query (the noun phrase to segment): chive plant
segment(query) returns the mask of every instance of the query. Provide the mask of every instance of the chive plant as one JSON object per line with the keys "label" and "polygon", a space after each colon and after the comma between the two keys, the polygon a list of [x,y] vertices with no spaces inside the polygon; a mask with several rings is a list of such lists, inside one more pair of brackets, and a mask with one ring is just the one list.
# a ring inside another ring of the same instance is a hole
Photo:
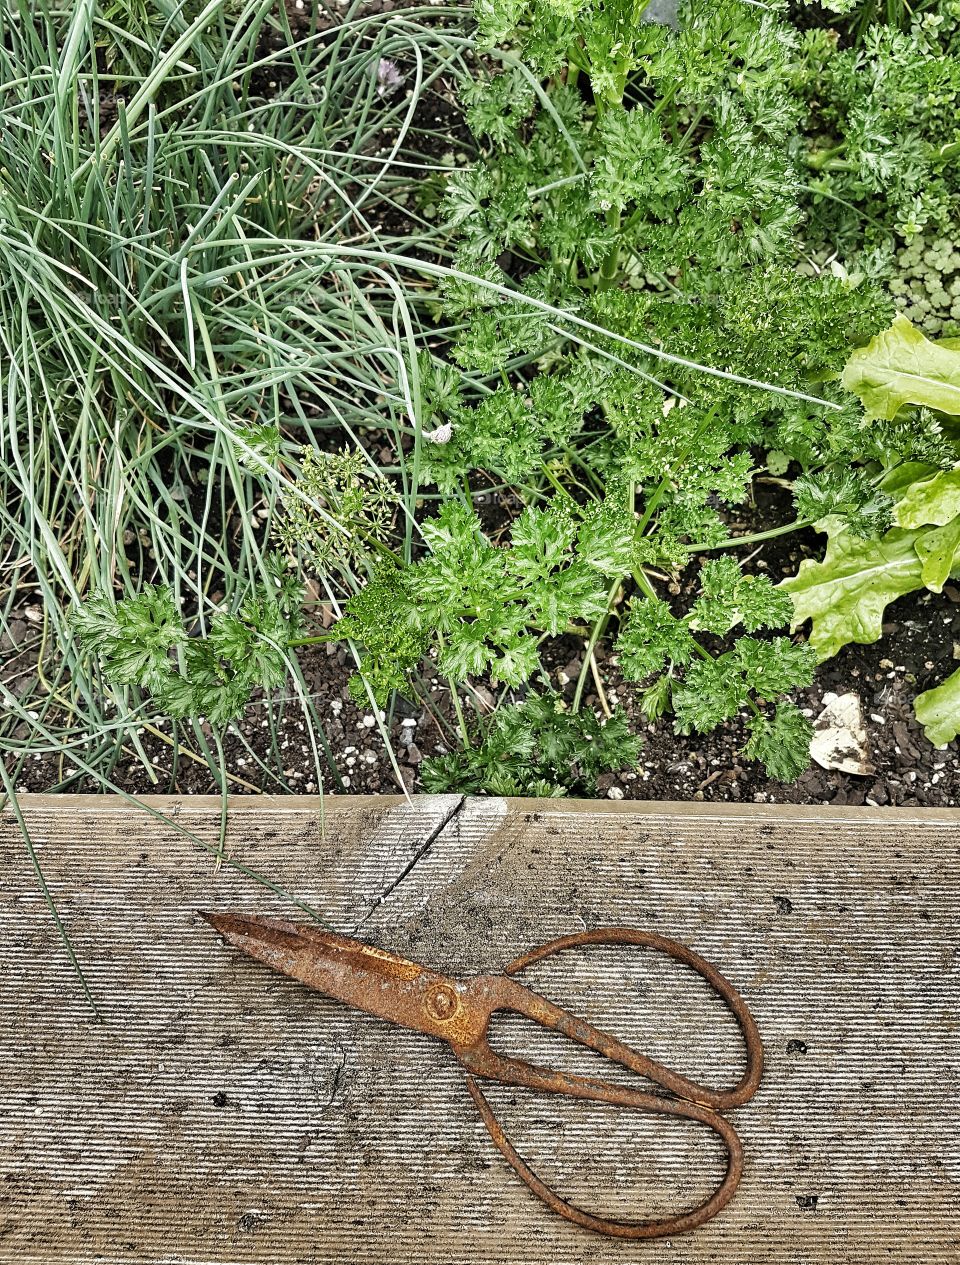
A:
{"label": "chive plant", "polygon": [[[324,726],[288,644],[300,618],[297,585],[279,585],[272,549],[279,493],[301,453],[375,425],[394,447],[399,485],[409,480],[402,437],[412,427],[408,345],[413,331],[406,292],[376,271],[337,270],[333,255],[303,252],[302,243],[365,242],[385,251],[398,246],[389,224],[402,215],[425,255],[436,249],[433,229],[408,202],[426,167],[416,110],[438,94],[461,52],[421,10],[383,19],[348,16],[332,30],[307,22],[295,30],[275,0],[158,1],[141,7],[86,0],[73,6],[9,0],[0,37],[0,609],[4,627],[25,594],[34,594],[43,610],[14,678],[4,682],[0,734],[15,777],[29,755],[61,753],[60,788],[95,773],[109,778],[121,757],[135,752],[151,781],[158,781],[140,733],[172,743],[178,758],[209,762],[223,784],[243,782],[223,769],[219,736],[252,685],[286,685],[287,702],[263,702],[273,738],[285,705],[303,709],[319,782],[326,772]],[[128,623],[148,645],[130,651],[127,671],[105,678],[79,662],[69,612],[90,595],[136,602]],[[183,721],[170,736],[141,694],[128,690],[175,607],[182,631],[164,705]],[[275,788],[286,788],[278,749],[260,772]],[[347,563],[329,582],[333,598],[358,584]],[[347,531],[317,502],[313,510],[335,533]],[[202,684],[189,699],[178,685],[192,673]]]}

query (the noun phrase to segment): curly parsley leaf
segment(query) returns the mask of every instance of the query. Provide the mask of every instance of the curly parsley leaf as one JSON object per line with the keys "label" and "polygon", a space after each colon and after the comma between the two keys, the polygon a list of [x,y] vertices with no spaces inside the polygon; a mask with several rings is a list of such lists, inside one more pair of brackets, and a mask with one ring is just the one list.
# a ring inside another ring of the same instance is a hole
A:
{"label": "curly parsley leaf", "polygon": [[82,651],[97,656],[106,679],[116,685],[135,685],[150,692],[157,708],[176,718],[205,716],[216,728],[240,718],[254,690],[271,691],[286,680],[288,647],[302,633],[302,588],[288,579],[280,583],[254,586],[235,612],[219,611],[213,616],[207,636],[189,636],[171,590],[163,586],[147,586],[136,596],[116,602],[106,594],[93,595],[72,615],[72,624]]}
{"label": "curly parsley leaf", "polygon": [[893,499],[864,469],[847,465],[842,467],[830,466],[799,476],[794,483],[793,491],[798,518],[817,522],[829,516],[842,518],[851,532],[863,539],[882,535],[892,524]]}
{"label": "curly parsley leaf", "polygon": [[786,701],[778,704],[772,716],[762,714],[751,717],[746,723],[750,735],[743,752],[750,759],[758,760],[764,767],[768,775],[782,782],[792,782],[806,769],[810,761],[810,742],[813,735],[813,724],[792,702]]}
{"label": "curly parsley leaf", "polygon": [[696,646],[687,621],[674,616],[666,602],[656,598],[642,598],[631,603],[629,614],[615,645],[623,673],[628,680],[641,680],[668,664],[681,666],[689,662],[695,654]]}
{"label": "curly parsley leaf", "polygon": [[792,603],[765,575],[745,575],[734,557],[725,556],[705,562],[700,573],[701,594],[694,605],[690,627],[723,636],[741,622],[749,632],[785,625],[792,615]]}
{"label": "curly parsley leaf", "polygon": [[619,709],[603,724],[590,712],[569,713],[560,695],[531,693],[522,704],[500,708],[486,736],[473,748],[423,761],[423,785],[428,792],[457,791],[462,793],[531,796],[559,796],[567,794],[596,794],[599,775],[636,765],[641,743],[639,738],[630,734],[626,715]]}

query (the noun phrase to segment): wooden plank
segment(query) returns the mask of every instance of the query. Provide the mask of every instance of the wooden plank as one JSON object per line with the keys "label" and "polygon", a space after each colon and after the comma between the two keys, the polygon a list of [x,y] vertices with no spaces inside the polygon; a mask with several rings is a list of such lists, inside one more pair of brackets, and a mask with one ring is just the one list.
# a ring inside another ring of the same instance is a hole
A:
{"label": "wooden plank", "polygon": [[[323,827],[315,800],[237,800],[230,811],[230,853],[324,912],[331,924],[449,971],[494,970],[525,946],[571,931],[614,922],[657,929],[697,947],[743,989],[768,1047],[767,1073],[757,1097],[735,1115],[747,1149],[747,1176],[731,1207],[697,1234],[654,1244],[611,1243],[554,1218],[517,1182],[487,1138],[447,1048],[355,1013],[272,974],[222,945],[196,909],[289,910],[284,901],[226,865],[219,870],[184,830],[214,843],[218,809],[214,801],[151,801],[165,821],[103,797],[25,797],[24,810],[44,869],[105,1018],[93,1024],[45,908],[10,812],[2,815],[3,1024],[0,1048],[0,1262],[47,1262],[392,1262],[654,1262],[794,1265],[952,1262],[958,1258],[960,1034],[960,815],[956,812],[462,800],[455,797],[326,801]],[[571,1197],[621,1217],[676,1209],[716,1180],[719,1156],[699,1127],[497,1089],[490,1094],[521,1149]],[[739,1050],[729,1022],[696,979],[645,953],[596,949],[531,971],[535,985],[678,1069],[718,1084],[733,1078]],[[503,1018],[496,1029],[499,1047],[587,1070],[591,1060]]]}

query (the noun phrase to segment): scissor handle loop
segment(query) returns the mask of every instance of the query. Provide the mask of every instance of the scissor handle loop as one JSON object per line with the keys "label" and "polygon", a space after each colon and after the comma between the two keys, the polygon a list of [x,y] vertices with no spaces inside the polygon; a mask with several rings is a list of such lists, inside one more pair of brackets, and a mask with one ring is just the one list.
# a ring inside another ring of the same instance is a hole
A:
{"label": "scissor handle loop", "polygon": [[[596,1051],[669,1090],[675,1097],[666,1098],[595,1078],[552,1071],[527,1062],[498,1055],[490,1047],[485,1036],[471,1048],[456,1050],[468,1072],[468,1088],[494,1143],[527,1186],[555,1212],[584,1227],[614,1237],[640,1239],[667,1237],[697,1228],[715,1216],[732,1198],[743,1172],[743,1146],[734,1128],[719,1112],[746,1102],[756,1092],[762,1073],[762,1045],[755,1021],[742,997],[714,966],[688,947],[655,933],[628,928],[605,928],[564,937],[533,949],[510,963],[502,974],[509,977],[529,966],[568,949],[596,944],[637,945],[653,948],[692,968],[713,987],[737,1021],[746,1045],[746,1069],[739,1083],[729,1090],[713,1090],[683,1077],[555,1005],[519,983],[503,981],[503,993],[490,1013],[500,1009],[517,1012]],[[667,1218],[628,1222],[597,1216],[565,1200],[538,1177],[509,1140],[473,1074],[506,1083],[705,1123],[723,1141],[728,1157],[727,1170],[714,1192],[694,1208]]]}
{"label": "scissor handle loop", "polygon": [[610,927],[572,934],[541,945],[516,958],[503,969],[503,975],[512,976],[532,965],[569,949],[593,945],[636,945],[655,949],[691,968],[709,983],[736,1020],[745,1043],[746,1065],[742,1079],[730,1089],[718,1090],[703,1086],[667,1068],[662,1064],[632,1049],[591,1025],[570,1016],[559,1008],[549,1007],[565,1018],[557,1026],[567,1036],[661,1085],[679,1097],[720,1110],[730,1109],[749,1101],[760,1084],[763,1066],[763,1048],[757,1025],[746,1003],[739,993],[711,963],[687,946],[656,933],[630,928]]}
{"label": "scissor handle loop", "polygon": [[[542,1180],[518,1153],[501,1126],[488,1100],[473,1076],[467,1075],[467,1084],[480,1115],[494,1143],[524,1183],[554,1212],[585,1228],[605,1235],[627,1239],[650,1239],[668,1237],[693,1230],[705,1224],[726,1206],[738,1187],[743,1171],[743,1148],[739,1137],[727,1118],[709,1109],[677,1101],[655,1099],[642,1105],[641,1110],[701,1121],[719,1135],[727,1151],[727,1168],[722,1180],[710,1196],[694,1208],[667,1218],[653,1218],[638,1222],[627,1222],[594,1214],[566,1200]],[[636,1106],[632,1102],[613,1105]],[[611,1103],[612,1099],[604,1097],[603,1102]]]}

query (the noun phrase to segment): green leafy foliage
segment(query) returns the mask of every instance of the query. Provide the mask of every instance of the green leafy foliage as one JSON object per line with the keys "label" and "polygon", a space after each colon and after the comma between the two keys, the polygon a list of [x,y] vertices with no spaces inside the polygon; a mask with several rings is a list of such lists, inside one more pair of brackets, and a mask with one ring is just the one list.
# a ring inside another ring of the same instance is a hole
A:
{"label": "green leafy foliage", "polygon": [[790,701],[780,702],[771,716],[759,714],[748,719],[747,724],[750,736],[744,750],[745,755],[762,763],[771,777],[784,782],[793,782],[809,765],[810,742],[813,735],[813,723]]}
{"label": "green leafy foliage", "polygon": [[[476,400],[462,395],[444,416],[453,425],[450,443],[426,448],[424,474],[448,495],[475,469],[514,485],[536,479],[544,464],[576,445],[599,480],[630,478],[658,510],[648,521],[648,557],[672,568],[683,560],[685,543],[723,538],[716,504],[742,501],[753,469],[749,447],[766,437],[808,465],[829,453],[833,438],[823,408],[744,387],[624,345],[623,339],[753,380],[818,395],[826,378],[838,375],[852,347],[888,322],[894,309],[867,269],[807,276],[799,269],[802,166],[786,137],[803,119],[805,102],[789,92],[804,64],[796,32],[761,6],[698,0],[686,5],[677,31],[638,20],[645,5],[626,0],[563,5],[552,0],[491,0],[475,10],[484,39],[516,48],[537,75],[549,76],[549,107],[530,90],[530,76],[514,66],[480,77],[465,90],[469,121],[484,152],[478,163],[448,180],[446,211],[459,267],[517,289],[516,303],[476,292],[468,304],[462,281],[444,289],[447,313],[464,320],[450,354],[468,372],[500,379]],[[615,335],[570,345],[563,325],[563,312],[574,312]],[[550,304],[553,319],[523,303],[524,296]],[[583,436],[604,422],[615,438]],[[680,395],[696,404],[689,412],[670,408]],[[514,357],[532,367],[511,380]],[[426,414],[437,414],[427,389]]]}
{"label": "green leafy foliage", "polygon": [[[600,576],[611,582],[606,601],[616,608],[618,582],[637,585],[615,646],[626,677],[647,682],[639,706],[651,718],[673,708],[679,729],[704,731],[750,708],[748,752],[781,777],[793,777],[806,758],[808,724],[784,695],[810,682],[814,658],[880,633],[885,605],[915,586],[940,589],[955,567],[960,504],[955,433],[940,415],[955,411],[955,348],[930,343],[902,317],[885,285],[901,238],[950,224],[957,187],[950,168],[955,147],[941,142],[960,83],[957,13],[877,24],[839,4],[830,9],[842,39],[739,0],[683,3],[676,31],[639,21],[644,5],[556,0],[480,0],[476,16],[487,46],[507,43],[545,88],[546,101],[516,66],[480,77],[464,94],[482,157],[449,181],[447,223],[460,267],[516,291],[516,301],[448,286],[445,313],[459,322],[450,354],[473,382],[453,400],[427,410],[451,424],[450,443],[426,456],[425,475],[451,494],[477,471],[526,490],[560,485],[574,494],[582,524],[550,525],[528,509],[514,521],[508,577],[526,584],[525,627],[554,635],[573,620],[606,620]],[[726,544],[725,508],[745,500],[758,448],[773,452],[779,476],[802,467],[792,486],[798,520],[819,524],[831,536],[826,555],[779,588],[724,556],[703,564],[699,596],[681,613],[651,591],[650,567],[677,574],[696,551]],[[493,646],[483,616],[445,630],[438,661],[457,673],[493,670]],[[811,645],[754,633],[812,619]],[[473,564],[487,581],[487,551],[456,555],[452,568]],[[588,321],[589,335],[568,330],[568,313]],[[842,257],[817,254],[821,235]],[[440,608],[451,570],[432,592]],[[464,583],[459,606],[479,608]],[[536,576],[551,581],[535,598]],[[728,639],[715,654],[709,639]]]}
{"label": "green leafy foliage", "polygon": [[[341,247],[363,240],[425,185],[414,156],[428,124],[418,103],[459,56],[463,41],[444,24],[385,14],[326,35],[295,5],[256,0],[89,0],[68,5],[5,0],[0,17],[0,387],[4,427],[0,450],[5,629],[20,593],[43,594],[43,635],[27,637],[18,685],[0,708],[0,742],[13,777],[30,749],[59,745],[61,760],[45,759],[51,786],[71,785],[81,770],[135,789],[147,775],[172,791],[183,763],[154,760],[138,733],[142,720],[138,681],[159,692],[148,705],[181,714],[235,713],[246,690],[245,676],[276,681],[280,669],[265,639],[283,641],[263,610],[240,618],[259,633],[244,650],[241,629],[188,607],[186,641],[166,599],[210,600],[236,616],[252,578],[265,575],[278,493],[298,445],[318,450],[379,428],[375,457],[395,438],[401,461],[416,385],[410,330],[422,331],[416,288],[405,283],[388,292],[381,271],[354,266]],[[121,689],[103,689],[103,675],[75,656],[68,617],[78,594],[102,594],[88,606],[87,632],[103,641]],[[272,741],[255,773],[270,788],[289,786],[289,757]],[[300,707],[305,726],[322,723],[307,690],[264,708],[270,726]],[[380,79],[381,59],[401,48],[417,68],[400,94]],[[323,552],[338,551],[353,523],[322,520]],[[403,135],[393,155],[370,162],[386,130]],[[342,598],[350,582],[336,562],[329,586]],[[199,737],[179,735],[188,759],[203,753]],[[425,241],[418,258],[447,258]],[[337,519],[340,506],[321,497],[317,505]],[[392,534],[392,517],[372,529]],[[200,619],[210,640],[193,634]]]}
{"label": "green leafy foliage", "polygon": [[424,789],[431,792],[457,790],[465,793],[540,797],[570,794],[595,795],[599,775],[636,765],[641,741],[630,734],[626,717],[619,708],[602,724],[590,711],[569,712],[560,695],[531,693],[521,704],[502,707],[493,718],[489,731],[477,745],[464,751],[427,759],[423,769]]}
{"label": "green leafy foliage", "polygon": [[[519,690],[536,677],[545,640],[573,635],[590,650],[616,627],[619,663],[650,720],[673,710],[678,731],[700,733],[738,719],[748,730],[744,752],[778,778],[794,778],[806,764],[811,726],[788,694],[810,684],[815,660],[879,635],[887,604],[917,587],[940,593],[960,559],[960,342],[926,338],[960,319],[956,110],[960,87],[960,8],[888,5],[884,13],[836,0],[825,15],[733,0],[684,0],[676,30],[642,20],[646,0],[475,0],[481,48],[497,49],[459,89],[473,152],[394,202],[430,229],[377,259],[375,291],[336,309],[330,357],[317,364],[308,346],[346,272],[298,297],[242,322],[241,367],[224,391],[190,390],[238,409],[223,443],[240,481],[287,474],[282,410],[308,429],[318,379],[324,425],[347,409],[350,436],[368,426],[390,469],[382,474],[360,448],[328,453],[315,431],[271,525],[290,560],[320,574],[345,607],[331,635],[349,640],[360,661],[350,689],[358,703],[383,705],[428,665],[454,685],[477,678]],[[264,587],[190,636],[167,590],[147,589],[125,603],[94,597],[76,618],[77,635],[116,684],[141,686],[174,715],[235,716],[253,688],[275,689],[297,623],[293,608]],[[622,712],[603,725],[579,707],[588,661],[570,710],[552,693],[499,709],[476,746],[424,763],[426,788],[509,794],[596,793],[597,777],[637,758]],[[722,552],[764,452],[771,476],[792,487],[797,518],[828,533],[827,554],[778,588]],[[198,250],[186,281],[166,276],[162,295],[183,295],[190,364],[230,343],[233,274],[245,304],[253,287],[244,246],[215,271]],[[433,289],[399,297],[380,265],[422,258],[428,245],[449,268]],[[279,182],[278,142],[254,196],[237,205],[225,243],[248,217],[256,230]],[[954,679],[917,702],[936,741],[954,736]],[[312,237],[312,219],[284,210],[272,232]],[[337,204],[335,235],[350,220],[367,243],[374,219]],[[342,373],[343,349],[370,315],[367,345]],[[695,600],[679,576],[698,555],[718,553],[702,565]],[[809,645],[773,632],[811,620]],[[163,327],[149,346],[185,341]],[[317,199],[314,165],[300,183]],[[250,369],[269,353],[269,375]]]}
{"label": "green leafy foliage", "polygon": [[[885,608],[899,596],[924,588],[939,594],[949,579],[960,573],[960,448],[947,439],[946,448],[955,461],[949,469],[938,469],[922,462],[895,464],[883,478],[872,480],[872,485],[891,507],[890,516],[897,525],[871,537],[860,506],[853,500],[854,515],[844,519],[829,513],[818,525],[829,534],[824,560],[803,561],[796,576],[781,585],[794,602],[794,628],[811,619],[810,643],[823,660],[850,642],[872,643],[881,636]],[[928,407],[950,415],[960,415],[960,354],[945,340],[940,344],[929,341],[902,316],[850,358],[843,381],[862,398],[867,419],[892,419],[914,406],[926,420]],[[943,744],[960,733],[960,703],[954,674],[944,684],[917,697],[914,708],[932,742]],[[798,493],[798,504],[810,509],[835,507],[813,477]],[[840,493],[851,480],[837,474],[831,483]],[[857,476],[864,490],[869,486],[862,471]]]}
{"label": "green leafy foliage", "polygon": [[628,111],[618,103],[616,107],[602,114],[596,127],[597,155],[590,182],[592,200],[597,210],[623,212],[629,204],[666,208],[675,206],[679,198],[690,194],[689,178],[676,147],[669,143],[656,116],[649,110],[639,107]]}
{"label": "green leafy foliage", "polygon": [[942,526],[949,523],[960,514],[960,468],[936,473],[929,477],[920,477],[909,483],[897,502],[895,512],[897,525],[907,528],[918,528],[928,524]]}
{"label": "green leafy foliage", "polygon": [[[597,532],[596,513],[579,523],[572,501],[543,510],[527,509],[514,523],[509,547],[497,546],[484,534],[476,514],[453,501],[422,528],[431,553],[415,565],[382,569],[348,604],[334,631],[364,646],[359,677],[352,688],[362,692],[365,678],[378,702],[384,702],[389,690],[402,688],[405,675],[430,648],[442,673],[457,683],[488,672],[494,682],[516,687],[527,681],[539,665],[537,632],[558,635],[575,621],[592,619],[604,612],[610,556]],[[583,533],[592,552],[584,557],[577,540]]]}
{"label": "green leafy foliage", "polygon": [[798,518],[815,522],[831,517],[842,519],[853,534],[862,538],[871,538],[880,535],[891,525],[893,501],[888,492],[863,468],[846,466],[827,466],[798,477],[794,483],[793,490]]}
{"label": "green leafy foliage", "polygon": [[690,661],[696,651],[696,644],[689,630],[689,620],[676,618],[665,601],[655,598],[644,598],[631,604],[629,615],[615,645],[626,679],[641,680],[668,664],[681,667]]}
{"label": "green leafy foliage", "polygon": [[[791,743],[782,760],[765,758],[774,751],[773,728],[778,721],[759,721],[755,700],[770,701],[811,682],[817,654],[808,646],[780,637],[761,639],[745,635],[738,637],[730,650],[713,657],[694,639],[694,630],[726,635],[740,623],[751,632],[784,624],[792,612],[790,599],[764,576],[743,575],[735,560],[725,557],[705,562],[701,572],[701,593],[688,614],[677,618],[664,601],[651,597],[633,601],[615,647],[626,679],[639,680],[668,669],[644,694],[640,707],[649,718],[656,719],[672,700],[678,732],[706,732],[738,715],[746,706],[754,709],[747,752],[762,760],[771,776],[780,777],[779,769],[792,768],[800,758],[802,731],[783,702],[781,727],[793,735]],[[802,762],[791,778],[806,766],[809,744],[808,738]]]}
{"label": "green leafy foliage", "polygon": [[915,703],[915,710],[918,721],[924,726],[926,736],[935,746],[943,746],[960,736],[960,669],[954,672],[940,685],[917,696]]}
{"label": "green leafy foliage", "polygon": [[903,315],[929,336],[955,336],[960,330],[960,253],[956,248],[955,233],[953,238],[930,232],[916,235],[894,255],[895,274],[890,283],[890,288]]}
{"label": "green leafy foliage", "polygon": [[924,405],[948,414],[960,415],[960,350],[930,341],[903,316],[897,316],[890,328],[876,335],[867,346],[851,355],[843,374],[843,385],[862,400],[867,420],[879,419],[892,420],[905,404]]}
{"label": "green leafy foliage", "polygon": [[791,606],[788,598],[776,589],[767,576],[744,574],[735,559],[726,556],[704,562],[700,575],[701,593],[693,609],[692,627],[723,636],[741,622],[750,633],[759,629],[776,627],[788,623],[791,613]]}
{"label": "green leafy foliage", "polygon": [[100,658],[110,680],[117,685],[139,684],[149,689],[162,691],[173,672],[170,652],[188,640],[182,617],[170,590],[164,587],[147,585],[135,596],[116,605],[110,594],[94,593],[83,605],[75,610],[72,620],[73,629],[83,651]]}
{"label": "green leafy foliage", "polygon": [[782,588],[792,597],[795,611],[793,624],[797,628],[808,619],[812,621],[810,641],[821,659],[830,658],[849,642],[869,643],[880,639],[885,608],[897,598],[922,586],[922,566],[916,547],[920,533],[895,527],[876,540],[865,540],[844,529],[842,524],[828,520],[823,525],[829,536],[826,553],[822,561],[807,559],[801,564],[796,577],[783,581]]}
{"label": "green leafy foliage", "polygon": [[[937,414],[960,415],[960,354],[949,339],[933,343],[901,316],[862,350],[853,354],[844,373],[844,383],[862,398],[867,419],[909,419],[924,424],[942,436],[943,468],[921,462],[897,464],[877,485],[893,503],[892,517],[896,525],[878,538],[856,541],[839,520],[828,517],[821,524],[831,535],[823,562],[805,561],[795,578],[784,583],[796,605],[795,624],[812,619],[811,642],[824,659],[850,641],[875,641],[881,634],[884,609],[896,597],[923,588],[938,594],[950,578],[960,574],[960,449],[948,418],[942,426]],[[942,684],[916,697],[915,709],[929,739],[940,746],[960,734],[960,674],[954,673]],[[927,455],[937,459],[941,453],[929,450]]]}
{"label": "green leafy foliage", "polygon": [[363,645],[360,673],[351,677],[349,685],[351,695],[361,706],[368,703],[367,687],[381,706],[393,690],[402,691],[406,685],[408,672],[414,669],[426,652],[428,639],[418,620],[416,608],[408,596],[409,590],[404,573],[393,564],[383,564],[374,573],[370,580],[347,602],[345,612],[336,625],[337,634]]}
{"label": "green leafy foliage", "polygon": [[105,678],[115,686],[135,685],[149,692],[157,709],[176,718],[205,718],[218,729],[241,716],[254,690],[270,691],[280,687],[287,677],[289,646],[302,632],[302,589],[290,579],[278,579],[273,583],[253,587],[236,611],[216,611],[205,634],[188,632],[171,590],[162,586],[145,586],[137,596],[116,602],[109,594],[95,594],[74,611],[71,623],[81,651],[97,658]]}
{"label": "green leafy foliage", "polygon": [[747,704],[753,693],[766,702],[794,687],[810,685],[817,657],[810,647],[782,637],[764,641],[749,637],[740,637],[732,650],[717,657],[696,660],[686,672],[683,684],[673,688],[673,701],[678,732],[705,732],[732,718]]}
{"label": "green leafy foliage", "polygon": [[887,245],[895,234],[907,240],[926,229],[948,230],[955,227],[957,180],[952,141],[960,87],[957,53],[960,45],[960,17],[954,4],[939,4],[934,13],[912,13],[902,5],[903,24],[869,21],[875,10],[866,6],[851,18],[852,32],[810,29],[804,34],[797,70],[797,90],[812,108],[805,157],[811,176],[809,203],[812,236],[829,234],[831,247],[845,252],[879,242]]}
{"label": "green leafy foliage", "polygon": [[960,567],[960,515],[943,526],[924,531],[916,540],[915,547],[921,563],[921,580],[924,587],[939,594],[946,583]]}

